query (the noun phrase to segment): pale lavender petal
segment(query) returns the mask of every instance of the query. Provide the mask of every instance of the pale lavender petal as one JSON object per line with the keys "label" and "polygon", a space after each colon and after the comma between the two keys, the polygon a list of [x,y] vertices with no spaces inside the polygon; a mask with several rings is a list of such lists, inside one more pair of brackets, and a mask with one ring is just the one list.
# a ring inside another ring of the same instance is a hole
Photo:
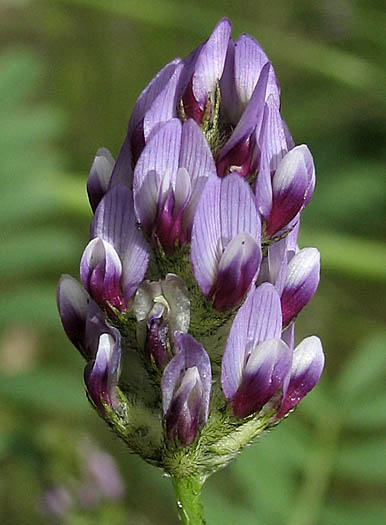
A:
{"label": "pale lavender petal", "polygon": [[279,106],[273,95],[269,95],[265,104],[263,119],[260,137],[258,138],[259,148],[261,152],[260,167],[255,189],[259,210],[263,217],[268,218],[272,205],[272,177],[279,163],[288,150],[285,132]]}
{"label": "pale lavender petal", "polygon": [[139,189],[136,193],[136,214],[141,227],[146,234],[150,236],[154,225],[157,214],[157,208],[162,182],[165,182],[166,177],[162,181],[162,175],[151,169],[148,173]]}
{"label": "pale lavender petal", "polygon": [[[202,292],[209,298],[215,291],[220,261],[229,243],[240,233],[249,233],[258,246],[260,242],[260,219],[256,208],[253,194],[247,182],[235,174],[231,174],[223,179],[215,178],[208,180],[206,187],[199,203],[193,224],[191,254],[194,275]],[[245,246],[245,255],[256,255],[255,265],[257,270],[260,263],[260,253],[248,242]],[[223,266],[223,270],[229,267],[230,257],[225,257]],[[244,264],[248,261],[242,256],[239,262]],[[234,254],[234,249],[229,254]]]}
{"label": "pale lavender petal", "polygon": [[312,390],[319,380],[324,366],[325,359],[320,339],[314,335],[303,340],[296,348],[293,354],[293,359],[290,380],[286,395],[280,409],[275,416],[276,420],[281,418],[296,406],[305,395]]}
{"label": "pale lavender petal", "polygon": [[235,54],[235,44],[232,39],[229,39],[225,63],[223,73],[220,84],[221,94],[221,109],[231,124],[236,125],[242,112],[241,105],[236,89],[235,80],[234,82],[235,72],[234,56]]}
{"label": "pale lavender petal", "polygon": [[230,174],[221,181],[220,208],[220,213],[221,233],[223,249],[226,247],[227,243],[239,233],[244,232],[248,232],[260,245],[261,235],[261,227],[260,218],[256,206],[254,195],[248,183],[236,174]]}
{"label": "pale lavender petal", "polygon": [[271,236],[280,230],[285,226],[301,211],[311,198],[315,184],[315,170],[311,154],[307,146],[302,145],[294,148],[285,155],[279,164],[272,181],[273,198],[273,202],[267,225],[267,235]]}
{"label": "pale lavender petal", "polygon": [[191,183],[191,193],[189,202],[184,212],[184,224],[190,235],[193,218],[200,198],[206,183],[208,177],[216,175],[216,169],[212,153],[208,144],[201,130],[197,124],[193,119],[188,119],[183,125],[182,130],[181,147],[179,159],[179,166],[185,168],[189,175]]}
{"label": "pale lavender petal", "polygon": [[266,54],[256,40],[247,34],[242,34],[235,43],[235,67],[234,65],[235,76],[234,80],[239,99],[244,109],[251,98],[262,69],[269,60]]}
{"label": "pale lavender petal", "polygon": [[261,250],[260,245],[248,232],[241,232],[229,242],[220,260],[216,282],[214,306],[217,310],[222,311],[232,308],[239,305],[244,296],[258,272],[261,260]]}
{"label": "pale lavender petal", "polygon": [[191,258],[194,276],[203,294],[208,297],[216,278],[218,265],[222,251],[220,240],[221,235],[220,214],[221,180],[217,177],[213,177],[208,180],[201,198],[199,202],[193,223],[191,245]]}
{"label": "pale lavender petal", "polygon": [[[159,131],[152,136],[142,153],[135,168],[134,175],[133,189],[135,208],[138,220],[147,224],[149,223],[149,216],[154,212],[146,213],[146,209],[142,203],[140,195],[141,189],[149,173],[156,172],[156,179],[164,180],[166,176],[171,183],[175,180],[179,165],[179,157],[181,145],[181,141],[182,125],[179,119],[172,119],[163,125]],[[157,194],[157,205],[159,196]],[[168,188],[164,187],[167,193]]]}
{"label": "pale lavender petal", "polygon": [[272,284],[265,283],[250,292],[246,300],[239,310],[232,325],[225,349],[222,362],[221,379],[222,388],[226,398],[229,402],[234,397],[241,383],[242,375],[248,354],[252,348],[267,339],[276,338],[280,338],[281,332],[282,318],[279,295]]}
{"label": "pale lavender petal", "polygon": [[176,58],[164,67],[151,81],[142,92],[138,98],[130,119],[128,131],[129,131],[129,135],[133,133],[136,128],[159,95],[165,88],[179,66],[182,62],[180,58]]}
{"label": "pale lavender petal", "polygon": [[97,152],[92,165],[91,168],[87,183],[87,190],[90,203],[92,210],[95,212],[97,206],[104,195],[107,191],[115,162],[110,152],[105,148],[100,148]]}
{"label": "pale lavender petal", "polygon": [[270,282],[275,285],[275,286],[280,296],[281,295],[287,275],[288,259],[288,237],[276,242],[269,246],[268,251],[269,277]]}
{"label": "pale lavender petal", "polygon": [[315,248],[304,248],[297,253],[290,261],[288,265],[287,275],[282,294],[281,301],[283,316],[283,326],[286,326],[301,310],[310,300],[313,296],[318,286],[320,278],[320,256],[319,251]]}
{"label": "pale lavender petal", "polygon": [[287,250],[289,257],[289,261],[292,257],[292,256],[296,254],[299,250],[297,240],[298,242],[298,237],[300,226],[300,212],[294,219],[291,223],[295,223],[291,226],[291,230],[286,237],[287,241]]}
{"label": "pale lavender petal", "polygon": [[253,348],[244,370],[241,385],[232,401],[232,407],[235,417],[242,418],[260,410],[281,387],[285,396],[286,391],[291,369],[292,353],[286,344],[280,339],[268,339]]}
{"label": "pale lavender petal", "polygon": [[111,188],[118,184],[123,184],[128,186],[132,185],[133,174],[132,159],[132,154],[130,141],[130,137],[126,136],[120,150],[115,164],[112,173],[109,184],[109,188]]}
{"label": "pale lavender petal", "polygon": [[179,93],[178,89],[181,73],[184,67],[182,61],[177,63],[173,74],[165,86],[156,97],[144,116],[143,123],[143,130],[145,142],[147,143],[152,135],[165,123],[177,115],[177,106]]}
{"label": "pale lavender petal", "polygon": [[141,233],[137,229],[134,211],[133,198],[131,190],[125,186],[121,185],[116,185],[107,193],[100,203],[95,213],[91,227],[91,237],[99,237],[108,242],[114,247],[119,256],[122,263],[122,279],[121,281],[123,292],[126,302],[128,302],[144,277],[147,267],[149,255],[149,246]]}
{"label": "pale lavender petal", "polygon": [[85,336],[86,320],[87,316],[89,295],[86,291],[75,279],[68,275],[62,275],[57,286],[57,305],[64,330],[70,340],[84,355],[85,351]]}
{"label": "pale lavender petal", "polygon": [[216,84],[221,78],[224,66],[227,49],[231,31],[231,23],[224,17],[216,26],[212,34],[202,47],[195,63],[194,71],[192,81],[192,88],[194,97],[203,110],[209,95],[215,92]]}

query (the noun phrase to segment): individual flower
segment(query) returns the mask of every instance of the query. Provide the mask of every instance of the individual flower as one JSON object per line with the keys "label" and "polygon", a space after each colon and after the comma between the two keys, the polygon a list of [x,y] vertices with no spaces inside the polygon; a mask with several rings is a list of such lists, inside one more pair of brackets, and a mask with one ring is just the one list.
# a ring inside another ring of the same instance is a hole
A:
{"label": "individual flower", "polygon": [[293,354],[291,373],[289,384],[281,407],[275,416],[276,421],[280,419],[297,406],[297,405],[306,394],[311,391],[318,382],[322,373],[325,359],[320,339],[314,335],[303,340],[296,348]]}
{"label": "individual flower", "polygon": [[239,304],[258,273],[261,259],[261,232],[260,219],[256,207],[254,196],[248,184],[236,174],[231,174],[223,179],[215,178],[208,181],[198,206],[193,225],[191,248],[191,257],[194,276],[203,294],[209,299],[213,299],[214,308],[218,310],[224,310],[235,307]]}
{"label": "individual flower", "polygon": [[[233,126],[236,126],[253,96],[256,86],[261,76],[263,68],[269,61],[268,57],[256,40],[247,34],[243,34],[235,41],[229,39],[225,66],[221,81],[221,108],[225,116]],[[279,102],[280,90],[276,77],[272,68],[270,68],[267,89],[266,91],[267,95],[273,93]]]}
{"label": "individual flower", "polygon": [[154,361],[158,368],[163,369],[169,360],[171,355],[173,343],[173,334],[177,331],[186,333],[189,327],[190,315],[190,303],[187,289],[183,279],[173,274],[168,274],[164,280],[158,281],[144,281],[137,290],[134,300],[133,308],[137,321],[137,338],[140,346],[144,351],[145,355],[150,362]]}
{"label": "individual flower", "polygon": [[112,408],[117,404],[115,389],[120,374],[121,340],[120,332],[108,323],[102,311],[77,281],[70,276],[64,275],[59,282],[57,290],[57,303],[63,326],[67,335],[73,343],[80,351],[87,361],[84,376],[89,396],[98,408],[103,410],[103,401]]}
{"label": "individual flower", "polygon": [[[238,312],[232,325],[223,356],[221,372],[221,384],[226,400],[232,404],[232,409],[235,417],[242,418],[259,411],[277,392],[281,391],[281,396],[285,396],[290,376],[292,357],[292,352],[288,346],[281,338],[282,318],[279,295],[273,285],[269,283],[264,283],[252,291],[243,305]],[[280,407],[281,399],[276,403]]]}
{"label": "individual flower", "polygon": [[208,40],[196,49],[185,62],[184,78],[187,85],[184,89],[182,95],[182,99],[185,116],[192,118],[200,125],[204,118],[213,119],[216,102],[216,93],[219,82],[222,76],[227,52],[231,29],[230,21],[224,18],[216,26]]}
{"label": "individual flower", "polygon": [[198,125],[191,118],[183,124],[177,119],[172,119],[150,138],[137,163],[134,174],[134,202],[137,218],[144,232],[155,241],[159,241],[167,253],[172,253],[177,245],[183,245],[190,240],[192,223],[198,201],[208,178],[215,175],[215,168],[213,158],[209,147]]}
{"label": "individual flower", "polygon": [[122,184],[118,184],[108,191],[97,207],[91,226],[91,240],[85,249],[80,264],[80,273],[83,284],[93,298],[100,306],[108,308],[114,307],[120,311],[125,311],[133,294],[143,279],[146,270],[149,254],[149,248],[146,241],[136,227],[136,223],[131,190]]}
{"label": "individual flower", "polygon": [[279,163],[273,176],[272,181],[272,204],[266,225],[266,234],[269,238],[284,228],[297,214],[303,210],[311,198],[315,185],[315,170],[312,156],[307,146],[301,145],[295,147],[286,154]]}
{"label": "individual flower", "polygon": [[228,140],[219,152],[216,160],[217,174],[221,177],[230,172],[237,172],[241,177],[246,177],[255,172],[259,168],[257,163],[259,154],[256,149],[257,145],[257,137],[259,136],[263,118],[264,110],[264,101],[268,95],[269,79],[273,72],[273,67],[268,61],[262,68],[258,81],[248,104],[241,116],[236,126]]}
{"label": "individual flower", "polygon": [[205,350],[192,336],[176,331],[175,336],[177,353],[166,367],[163,374],[161,386],[162,392],[162,405],[165,424],[168,437],[184,446],[191,444],[195,439],[198,431],[202,429],[208,419],[209,406],[212,378],[210,360]]}
{"label": "individual flower", "polygon": [[158,130],[161,125],[170,119],[177,116],[178,99],[180,90],[180,78],[184,65],[181,59],[177,58],[168,64],[157,74],[143,91],[139,97],[134,108],[129,122],[127,134],[116,161],[111,178],[110,186],[120,183],[131,185],[133,176],[133,169],[146,143],[149,139],[153,131]]}
{"label": "individual flower", "polygon": [[274,95],[270,94],[267,98],[265,102],[260,134],[258,138],[258,147],[260,154],[259,171],[255,186],[255,192],[259,211],[266,221],[272,208],[272,179],[280,162],[287,152],[294,147],[294,142],[284,121],[280,113],[280,103]]}
{"label": "individual flower", "polygon": [[281,303],[283,318],[283,326],[287,326],[308,303],[313,296],[318,286],[320,278],[320,252],[315,248],[304,248],[291,258],[288,264],[285,281],[281,295]]}

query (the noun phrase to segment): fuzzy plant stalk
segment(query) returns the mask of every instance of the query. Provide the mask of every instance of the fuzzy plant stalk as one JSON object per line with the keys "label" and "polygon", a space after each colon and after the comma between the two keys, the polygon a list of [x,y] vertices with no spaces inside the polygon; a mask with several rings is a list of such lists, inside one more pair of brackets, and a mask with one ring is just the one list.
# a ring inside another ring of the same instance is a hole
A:
{"label": "fuzzy plant stalk", "polygon": [[294,321],[313,296],[319,283],[320,257],[317,248],[299,248],[297,240],[301,216],[314,191],[315,170],[312,156],[306,144],[296,146],[280,112],[280,88],[271,62],[257,41],[245,33],[233,41],[230,21],[222,18],[209,38],[185,59],[176,58],[164,67],[140,94],[129,121],[127,133],[116,162],[107,149],[98,149],[86,184],[93,214],[89,241],[80,260],[80,282],[67,275],[61,277],[56,295],[64,331],[86,360],[84,375],[87,395],[92,406],[129,448],[149,463],[162,469],[171,479],[177,495],[178,510],[182,523],[205,524],[199,493],[207,477],[230,462],[245,447],[282,420],[318,382],[325,362],[320,339],[313,335],[294,345]]}

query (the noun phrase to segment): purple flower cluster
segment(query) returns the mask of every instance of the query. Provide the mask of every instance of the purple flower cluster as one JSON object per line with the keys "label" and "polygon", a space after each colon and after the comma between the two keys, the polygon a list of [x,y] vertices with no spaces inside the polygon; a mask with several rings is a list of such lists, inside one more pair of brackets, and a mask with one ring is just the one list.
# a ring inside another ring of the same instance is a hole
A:
{"label": "purple flower cluster", "polygon": [[[120,409],[116,386],[120,385],[121,353],[135,350],[143,356],[145,367],[159,388],[166,441],[186,445],[193,443],[208,421],[211,405],[213,345],[218,345],[217,331],[227,320],[232,324],[222,352],[221,373],[213,369],[213,387],[220,384],[231,416],[241,421],[268,406],[272,413],[270,425],[282,419],[318,382],[325,362],[320,340],[314,336],[305,339],[294,349],[294,320],[317,290],[321,263],[317,248],[298,248],[297,241],[301,213],[311,198],[315,184],[315,167],[307,145],[296,146],[280,113],[280,88],[272,65],[257,41],[245,34],[232,41],[230,21],[222,19],[209,38],[184,60],[175,59],[162,69],[139,96],[130,119],[128,131],[116,162],[106,148],[97,151],[86,186],[94,215],[91,225],[91,239],[85,249],[79,266],[82,286],[69,276],[63,276],[58,286],[58,307],[66,334],[87,360],[85,380],[90,399],[101,412]],[[217,320],[209,337],[201,341],[189,321],[202,308],[201,319]]]}

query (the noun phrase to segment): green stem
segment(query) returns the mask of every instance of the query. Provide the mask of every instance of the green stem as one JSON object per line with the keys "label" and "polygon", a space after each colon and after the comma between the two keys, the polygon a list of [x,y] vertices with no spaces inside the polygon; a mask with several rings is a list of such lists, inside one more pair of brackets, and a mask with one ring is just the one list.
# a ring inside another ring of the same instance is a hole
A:
{"label": "green stem", "polygon": [[174,487],[177,501],[177,508],[182,525],[205,525],[206,522],[204,517],[203,506],[201,500],[201,490],[203,483],[202,479],[198,477],[197,478],[192,477],[188,478],[172,478],[172,482]]}

